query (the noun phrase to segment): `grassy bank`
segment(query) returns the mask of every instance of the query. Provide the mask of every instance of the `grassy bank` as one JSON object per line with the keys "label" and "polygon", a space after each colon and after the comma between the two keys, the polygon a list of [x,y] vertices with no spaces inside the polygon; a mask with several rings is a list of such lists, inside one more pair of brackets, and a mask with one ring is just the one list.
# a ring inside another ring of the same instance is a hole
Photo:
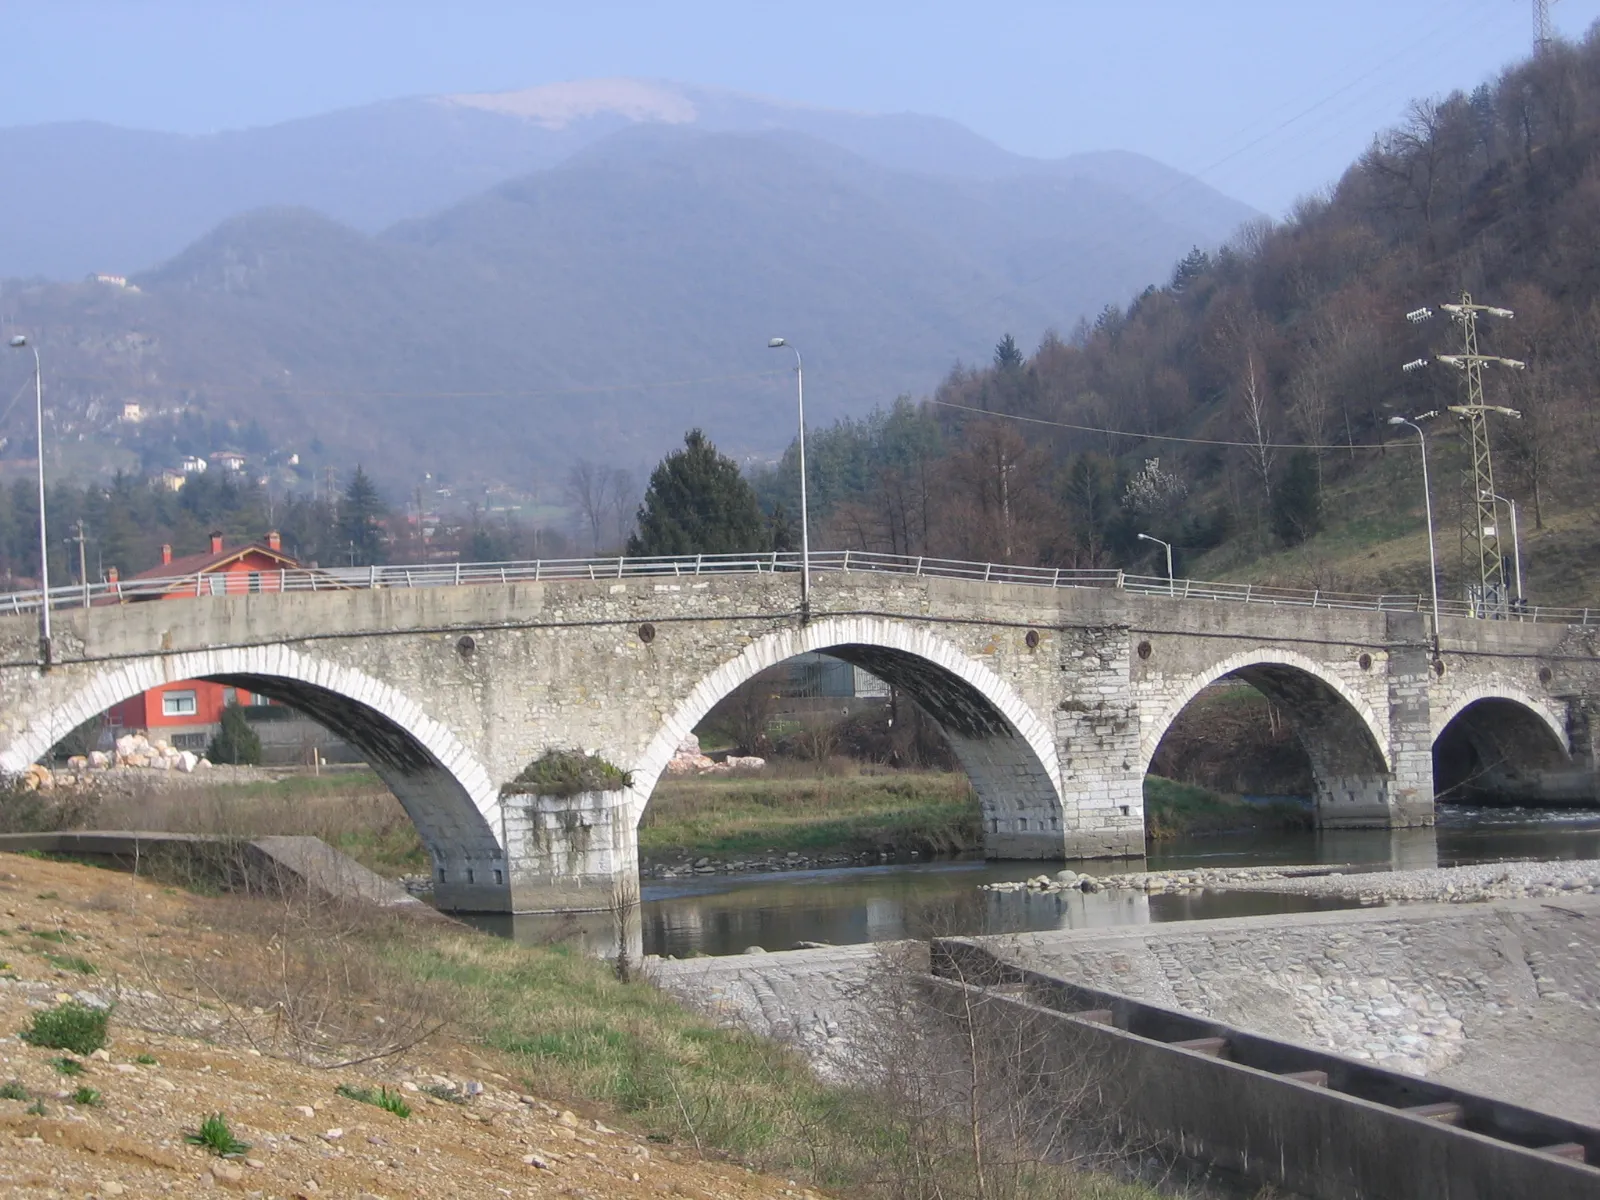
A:
{"label": "grassy bank", "polygon": [[705,855],[725,858],[758,855],[768,851],[842,854],[886,850],[948,855],[972,849],[980,844],[979,807],[965,775],[948,773],[894,772],[868,775],[848,774],[770,778],[766,776],[665,779],[656,788],[639,829],[641,855],[650,858]]}
{"label": "grassy bank", "polygon": [[[850,1088],[824,1083],[790,1047],[727,1028],[684,1007],[645,981],[622,982],[608,965],[563,946],[525,946],[448,923],[424,922],[295,895],[274,899],[193,895],[140,878],[73,864],[0,856],[23,930],[0,930],[0,944],[23,973],[50,969],[26,928],[53,928],[93,961],[99,978],[132,981],[140,1000],[112,1013],[112,1052],[127,1057],[153,1034],[164,1073],[187,1066],[208,1072],[222,1050],[238,1083],[226,1106],[245,1131],[282,1127],[284,1097],[332,1096],[337,1082],[368,1091],[438,1074],[482,1081],[510,1106],[489,1110],[448,1089],[437,1105],[422,1093],[406,1126],[345,1107],[341,1126],[372,1120],[395,1143],[422,1136],[474,1143],[475,1162],[461,1162],[451,1188],[493,1195],[485,1180],[469,1177],[490,1151],[515,1173],[507,1182],[550,1184],[517,1161],[530,1148],[557,1164],[560,1190],[592,1196],[576,1186],[581,1155],[571,1139],[590,1121],[569,1122],[564,1144],[536,1105],[516,1104],[519,1092],[577,1113],[646,1136],[649,1158],[625,1163],[598,1195],[642,1194],[627,1183],[630,1168],[658,1191],[705,1196],[709,1178],[691,1188],[661,1187],[666,1163],[731,1160],[848,1195],[883,1198],[986,1195],[998,1200],[1154,1200],[1155,1193],[1076,1168],[1044,1166],[1024,1147],[1004,1143],[1001,1122],[983,1109],[978,1126],[962,1119],[972,1071],[952,1091],[942,1076]],[[251,1116],[258,1081],[245,1046],[263,1062],[329,1067],[316,1079],[273,1084],[273,1101]],[[780,1194],[719,1163],[713,1194]],[[977,1133],[992,1153],[980,1188],[969,1149]],[[422,1191],[441,1164],[430,1155],[413,1163]],[[1009,1087],[1002,1063],[980,1059],[992,1087]],[[116,1103],[131,1106],[152,1089],[137,1082]],[[371,1190],[351,1176],[330,1195]],[[163,1107],[158,1119],[168,1135],[179,1118]],[[332,1097],[322,1123],[331,1123],[344,1102]],[[270,1173],[287,1150],[261,1154]],[[336,1168],[358,1171],[366,1165],[349,1155]],[[2,996],[21,1022],[21,996]],[[885,960],[885,974],[919,969]],[[108,1096],[123,1083],[108,1073]],[[605,1154],[609,1139],[586,1143]]]}
{"label": "grassy bank", "polygon": [[1151,775],[1146,777],[1144,786],[1147,840],[1158,841],[1184,836],[1250,830],[1308,829],[1312,815],[1302,807],[1287,802],[1256,804],[1216,793],[1203,788]]}
{"label": "grassy bank", "polygon": [[[654,860],[705,856],[728,859],[794,851],[806,855],[878,853],[952,855],[982,850],[979,804],[964,774],[943,772],[891,772],[864,774],[838,764],[822,775],[810,764],[746,777],[713,776],[662,779],[647,807],[639,831],[641,856]],[[428,858],[409,816],[381,781],[369,772],[350,772],[102,800],[87,821],[102,828],[144,828],[245,837],[284,834],[315,835],[376,872],[389,876],[428,873]],[[1253,805],[1204,789],[1149,775],[1145,781],[1146,827],[1151,839],[1237,830],[1303,828],[1308,815],[1291,805]]]}
{"label": "grassy bank", "polygon": [[103,798],[88,820],[102,828],[148,829],[245,837],[276,835],[312,835],[320,838],[370,869],[388,876],[430,872],[430,862],[412,822],[393,794],[372,772],[363,770],[314,776],[298,775],[270,781],[222,784],[200,789]]}

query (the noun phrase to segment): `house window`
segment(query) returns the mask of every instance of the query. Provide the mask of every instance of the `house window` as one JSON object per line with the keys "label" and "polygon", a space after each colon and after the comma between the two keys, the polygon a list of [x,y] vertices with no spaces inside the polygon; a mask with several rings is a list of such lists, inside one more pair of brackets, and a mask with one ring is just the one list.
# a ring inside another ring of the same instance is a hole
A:
{"label": "house window", "polygon": [[196,692],[192,689],[162,693],[163,716],[194,716],[197,712],[197,701]]}
{"label": "house window", "polygon": [[208,747],[210,739],[209,735],[205,733],[174,734],[170,742],[176,750],[186,750],[203,753]]}
{"label": "house window", "polygon": [[238,703],[237,690],[232,687],[226,687],[223,691],[223,703],[224,707],[232,706]]}
{"label": "house window", "polygon": [[262,576],[260,572],[256,571],[252,571],[248,573],[248,591],[252,593],[259,593],[262,589]]}
{"label": "house window", "polygon": [[222,595],[226,593],[227,587],[227,581],[225,575],[220,573],[216,573],[208,576],[209,591],[211,595]]}

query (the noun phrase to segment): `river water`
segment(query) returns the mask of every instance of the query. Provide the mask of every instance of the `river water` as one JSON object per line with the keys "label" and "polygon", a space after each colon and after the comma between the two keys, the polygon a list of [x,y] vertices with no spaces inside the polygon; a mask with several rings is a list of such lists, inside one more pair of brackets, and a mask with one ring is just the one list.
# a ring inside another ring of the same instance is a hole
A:
{"label": "river water", "polygon": [[[1348,907],[1351,902],[1265,893],[1204,892],[1193,894],[980,892],[984,883],[1021,880],[1060,869],[1061,863],[946,861],[739,875],[709,875],[644,882],[641,918],[645,954],[681,956],[737,954],[751,947],[782,951],[804,941],[839,945],[943,934],[979,934],[1154,923]],[[1600,811],[1441,808],[1436,828],[1407,830],[1268,832],[1186,838],[1160,843],[1146,859],[1072,863],[1071,868],[1090,875],[1203,866],[1318,864],[1355,864],[1377,869],[1410,869],[1495,861],[1600,858]],[[473,923],[523,942],[574,936],[601,944],[614,935],[601,918],[479,917]]]}

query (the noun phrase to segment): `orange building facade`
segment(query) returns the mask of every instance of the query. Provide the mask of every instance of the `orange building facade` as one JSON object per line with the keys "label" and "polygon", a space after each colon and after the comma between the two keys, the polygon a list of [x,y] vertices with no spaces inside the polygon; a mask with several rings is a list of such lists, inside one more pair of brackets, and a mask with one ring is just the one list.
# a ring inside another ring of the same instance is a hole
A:
{"label": "orange building facade", "polygon": [[[163,685],[126,700],[107,711],[106,722],[113,738],[129,731],[144,731],[169,741],[176,748],[203,752],[218,729],[224,708],[231,704],[269,704],[267,699],[247,691],[207,680],[184,680]],[[173,558],[170,546],[163,546],[162,563],[134,576],[132,580],[174,580],[173,587],[158,599],[182,599],[202,595],[241,594],[281,590],[282,571],[296,569],[299,563],[282,552],[279,534],[271,532],[265,541],[227,549],[220,533],[212,533],[209,552]]]}

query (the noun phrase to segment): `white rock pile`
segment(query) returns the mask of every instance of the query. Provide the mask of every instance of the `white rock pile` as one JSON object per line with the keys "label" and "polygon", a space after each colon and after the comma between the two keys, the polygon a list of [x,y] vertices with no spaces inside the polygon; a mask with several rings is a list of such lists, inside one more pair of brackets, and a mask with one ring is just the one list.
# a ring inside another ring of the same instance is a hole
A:
{"label": "white rock pile", "polygon": [[721,762],[715,761],[703,753],[696,735],[690,734],[680,743],[666,768],[668,775],[714,774],[726,773],[736,770],[757,770],[765,767],[767,760],[758,756],[729,756]]}
{"label": "white rock pile", "polygon": [[40,764],[32,764],[20,776],[21,785],[32,790],[49,790],[58,783],[72,782],[94,773],[117,771],[174,771],[186,774],[211,767],[209,760],[190,751],[176,749],[164,739],[150,740],[144,733],[130,733],[117,738],[111,751],[94,750],[87,755],[72,756],[67,761],[65,771],[54,771]]}

